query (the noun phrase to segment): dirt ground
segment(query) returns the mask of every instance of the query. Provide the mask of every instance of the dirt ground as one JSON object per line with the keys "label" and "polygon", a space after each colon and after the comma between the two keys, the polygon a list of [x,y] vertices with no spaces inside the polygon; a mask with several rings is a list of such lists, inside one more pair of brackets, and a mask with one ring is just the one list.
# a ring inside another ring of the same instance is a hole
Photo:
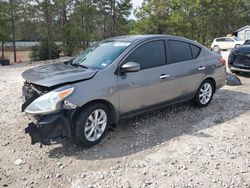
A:
{"label": "dirt ground", "polygon": [[[29,50],[24,51],[22,50],[18,50],[16,56],[17,54],[17,62],[21,62],[30,61],[30,57],[31,51]],[[14,62],[14,55],[12,51],[5,51],[5,57],[6,59],[10,59],[10,63],[13,64]]]}
{"label": "dirt ground", "polygon": [[30,145],[30,137],[23,132],[29,121],[25,114],[20,114],[20,107],[22,103],[21,94],[22,79],[20,74],[25,70],[43,63],[37,63],[29,64],[24,63],[10,66],[0,67],[0,186],[7,187],[70,187],[74,188],[99,187],[122,187],[126,188],[133,187],[217,187],[250,187],[250,76],[244,75],[240,76],[243,86],[225,86],[216,93],[212,103],[206,108],[200,109],[193,106],[188,102],[173,106],[145,115],[121,122],[115,132],[109,132],[101,143],[90,149],[86,149],[74,146],[71,142],[61,145],[55,145],[41,148],[37,145]]}

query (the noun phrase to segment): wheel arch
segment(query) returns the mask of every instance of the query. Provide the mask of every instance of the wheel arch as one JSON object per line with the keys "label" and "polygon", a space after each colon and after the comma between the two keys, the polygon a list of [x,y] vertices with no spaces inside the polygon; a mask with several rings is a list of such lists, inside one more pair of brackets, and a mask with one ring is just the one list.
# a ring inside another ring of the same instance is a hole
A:
{"label": "wheel arch", "polygon": [[212,85],[214,93],[216,90],[216,83],[215,79],[211,77],[208,77],[206,78],[199,84],[202,85],[200,84],[207,80],[211,81],[213,85]]}
{"label": "wheel arch", "polygon": [[109,101],[102,99],[97,99],[90,101],[86,103],[80,107],[77,108],[74,113],[71,119],[72,125],[73,130],[75,126],[75,121],[77,118],[77,117],[80,113],[82,109],[87,108],[85,107],[91,105],[95,103],[100,103],[106,105],[108,107],[111,118],[111,125],[112,127],[116,127],[116,125],[118,121],[118,115],[116,110],[112,103],[109,102]]}
{"label": "wheel arch", "polygon": [[216,44],[212,47],[214,51],[215,46],[216,47],[220,48],[218,49],[221,50],[221,46],[219,44]]}

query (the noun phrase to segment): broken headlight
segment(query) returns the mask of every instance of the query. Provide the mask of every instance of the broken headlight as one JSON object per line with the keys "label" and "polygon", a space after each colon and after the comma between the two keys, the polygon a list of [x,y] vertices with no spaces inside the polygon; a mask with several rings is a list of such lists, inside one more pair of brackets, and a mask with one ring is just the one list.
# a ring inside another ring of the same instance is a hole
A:
{"label": "broken headlight", "polygon": [[60,88],[47,93],[38,98],[31,103],[25,110],[26,113],[31,114],[46,114],[59,110],[61,107],[61,101],[62,101],[74,92],[74,87],[65,86],[65,87]]}

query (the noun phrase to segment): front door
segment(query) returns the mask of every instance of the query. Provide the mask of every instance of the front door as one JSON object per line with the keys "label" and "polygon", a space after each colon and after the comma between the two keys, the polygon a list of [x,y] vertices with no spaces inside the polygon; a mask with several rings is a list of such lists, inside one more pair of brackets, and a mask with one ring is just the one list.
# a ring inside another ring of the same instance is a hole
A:
{"label": "front door", "polygon": [[118,75],[118,84],[120,99],[120,113],[122,114],[139,109],[163,102],[172,98],[173,96],[168,95],[166,92],[166,88],[170,87],[172,81],[168,79],[166,60],[166,53],[164,41],[160,40],[152,41],[145,43],[138,47],[124,60],[122,64],[129,62],[134,62],[140,64],[141,70],[137,72],[127,73],[122,75]]}

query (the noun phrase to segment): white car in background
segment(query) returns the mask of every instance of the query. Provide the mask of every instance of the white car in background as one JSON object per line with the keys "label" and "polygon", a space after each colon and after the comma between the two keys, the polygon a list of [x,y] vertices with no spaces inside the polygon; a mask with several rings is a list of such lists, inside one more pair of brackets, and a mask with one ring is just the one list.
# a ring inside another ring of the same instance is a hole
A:
{"label": "white car in background", "polygon": [[219,52],[221,50],[225,50],[232,49],[236,47],[236,48],[245,43],[244,42],[244,41],[239,38],[235,37],[221,37],[219,38],[215,38],[211,46],[211,49],[215,51],[215,52]]}

